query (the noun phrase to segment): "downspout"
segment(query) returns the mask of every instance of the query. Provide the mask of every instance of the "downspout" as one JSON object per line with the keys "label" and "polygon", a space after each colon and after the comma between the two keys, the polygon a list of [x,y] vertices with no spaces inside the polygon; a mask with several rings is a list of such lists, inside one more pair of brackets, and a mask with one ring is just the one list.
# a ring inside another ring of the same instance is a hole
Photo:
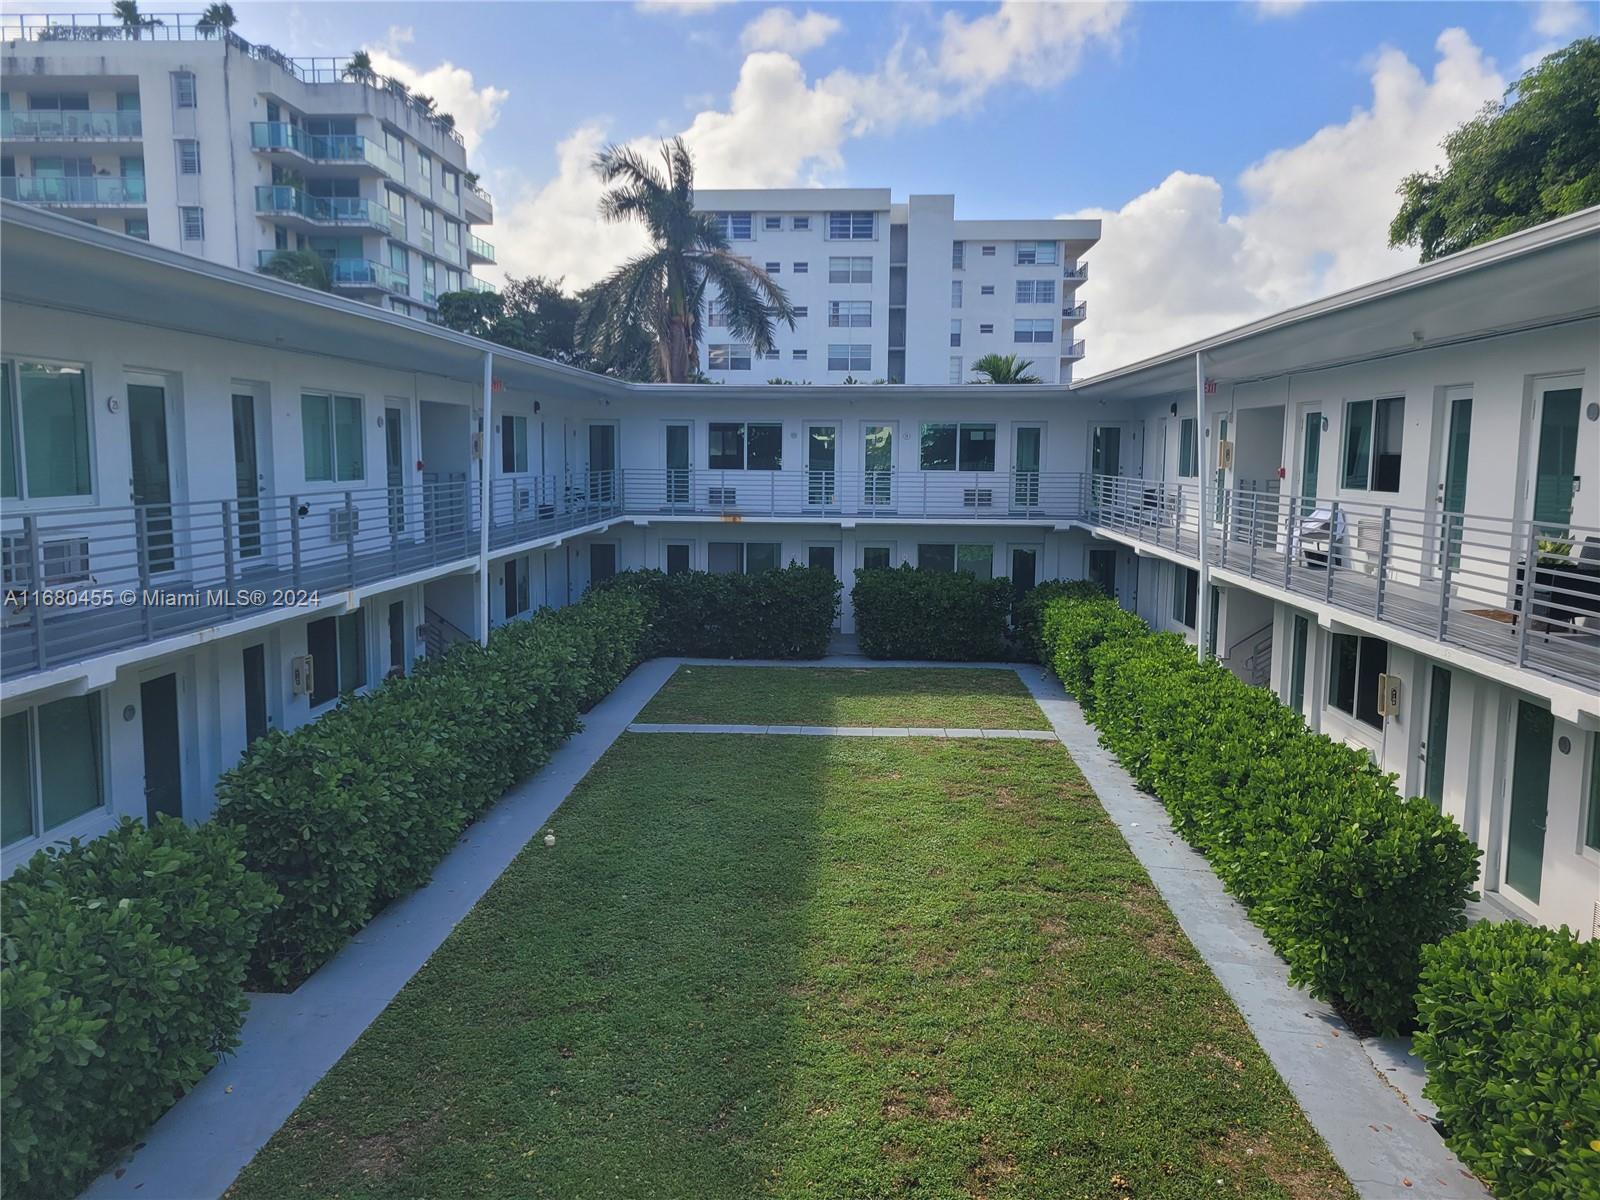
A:
{"label": "downspout", "polygon": [[480,438],[480,529],[478,575],[479,584],[478,609],[479,636],[480,644],[488,645],[490,622],[489,543],[490,518],[492,513],[491,498],[493,351],[484,351],[482,389],[482,422]]}
{"label": "downspout", "polygon": [[1208,551],[1208,511],[1207,502],[1208,458],[1204,452],[1209,440],[1209,429],[1206,416],[1205,391],[1206,379],[1202,352],[1195,353],[1198,501],[1197,527],[1198,535],[1198,574],[1197,639],[1199,660],[1203,662],[1208,657],[1207,636],[1209,628],[1210,593]]}

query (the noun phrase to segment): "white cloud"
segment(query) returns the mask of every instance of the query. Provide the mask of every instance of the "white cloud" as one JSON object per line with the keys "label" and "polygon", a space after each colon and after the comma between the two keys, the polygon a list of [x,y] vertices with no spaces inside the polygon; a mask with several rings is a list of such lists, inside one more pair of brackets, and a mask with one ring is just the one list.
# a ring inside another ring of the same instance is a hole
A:
{"label": "white cloud", "polygon": [[769,8],[747,24],[741,34],[741,46],[748,51],[765,50],[779,50],[797,54],[819,47],[842,28],[842,22],[835,17],[809,9],[799,18],[790,9]]}
{"label": "white cloud", "polygon": [[636,10],[642,13],[657,13],[671,15],[694,15],[706,12],[733,1],[731,0],[638,0],[634,6]]}
{"label": "white cloud", "polygon": [[1549,38],[1570,38],[1584,30],[1589,23],[1589,17],[1584,7],[1574,0],[1545,0],[1537,6],[1533,23],[1534,32]]}
{"label": "white cloud", "polygon": [[1081,328],[1090,352],[1082,374],[1089,376],[1289,306],[1415,265],[1415,251],[1387,248],[1387,227],[1399,204],[1395,189],[1404,174],[1437,166],[1443,136],[1504,90],[1504,80],[1462,30],[1441,33],[1431,79],[1397,50],[1381,50],[1371,67],[1372,103],[1297,145],[1271,152],[1238,177],[1246,201],[1239,212],[1224,212],[1222,187],[1214,178],[1176,172],[1117,211],[1093,210],[1068,215],[1102,219],[1103,240],[1090,254],[1089,318]]}
{"label": "white cloud", "polygon": [[402,51],[415,40],[410,27],[391,27],[384,41],[369,48],[375,71],[398,79],[414,91],[428,95],[436,101],[438,110],[452,115],[469,153],[475,149],[484,134],[496,124],[509,91],[492,85],[478,86],[472,71],[445,60],[428,69],[418,67],[402,56]]}
{"label": "white cloud", "polygon": [[1307,6],[1309,0],[1254,0],[1253,6],[1256,16],[1260,19],[1268,19],[1289,16],[1297,13]]}
{"label": "white cloud", "polygon": [[1053,85],[1076,71],[1083,49],[1093,41],[1115,50],[1118,31],[1126,11],[1121,3],[1007,3],[992,12],[964,21],[956,12],[946,12],[941,20],[942,36],[936,61],[939,76],[960,86],[970,95],[995,85],[1014,73],[1034,86]]}

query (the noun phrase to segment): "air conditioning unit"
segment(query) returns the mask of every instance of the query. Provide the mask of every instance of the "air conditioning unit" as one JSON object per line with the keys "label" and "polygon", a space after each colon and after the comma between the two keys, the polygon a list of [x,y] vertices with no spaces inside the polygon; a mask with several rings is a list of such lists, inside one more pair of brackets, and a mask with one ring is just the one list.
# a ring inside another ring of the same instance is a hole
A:
{"label": "air conditioning unit", "polygon": [[[69,535],[43,539],[40,549],[44,576],[39,586],[50,587],[91,580],[88,538],[78,535]],[[33,564],[28,561],[27,547],[21,534],[0,535],[0,570],[4,586],[26,588],[32,586]]]}
{"label": "air conditioning unit", "polygon": [[731,506],[736,503],[736,487],[710,487],[708,491],[708,503],[712,505]]}
{"label": "air conditioning unit", "polygon": [[991,488],[965,488],[963,492],[963,503],[966,508],[984,508],[991,507],[993,502],[993,492]]}
{"label": "air conditioning unit", "polygon": [[335,508],[330,511],[330,540],[337,543],[349,542],[359,535],[360,510],[355,508]]}
{"label": "air conditioning unit", "polygon": [[292,692],[296,695],[309,695],[315,688],[314,671],[314,661],[311,655],[292,656],[290,663],[292,680]]}
{"label": "air conditioning unit", "polygon": [[515,511],[519,513],[529,511],[533,508],[533,487],[524,486],[515,488]]}

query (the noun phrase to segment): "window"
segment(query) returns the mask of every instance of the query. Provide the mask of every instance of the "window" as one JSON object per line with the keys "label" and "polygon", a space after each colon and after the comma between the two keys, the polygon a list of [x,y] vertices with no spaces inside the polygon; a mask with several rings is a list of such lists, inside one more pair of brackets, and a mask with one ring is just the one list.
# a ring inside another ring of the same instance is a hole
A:
{"label": "window", "polygon": [[1197,423],[1195,418],[1183,418],[1180,423],[1178,474],[1179,478],[1194,478],[1198,476],[1198,460]]}
{"label": "window", "polygon": [[804,274],[808,273],[809,267],[809,263],[805,261],[797,261],[792,263],[791,269],[794,274]]}
{"label": "window", "polygon": [[995,285],[980,285],[980,294],[983,296],[991,296],[995,295]]}
{"label": "window", "polygon": [[526,416],[501,415],[501,469],[504,474],[526,473],[529,469],[528,446],[528,424]]}
{"label": "window", "polygon": [[425,152],[419,152],[418,157],[419,172],[422,182],[426,185],[431,185],[432,179],[432,157]]}
{"label": "window", "polygon": [[781,543],[768,543],[708,542],[708,571],[713,574],[753,574],[777,569],[780,565]]}
{"label": "window", "polygon": [[714,328],[726,327],[727,323],[729,310],[726,301],[721,299],[712,299],[707,302],[707,309],[706,326]]}
{"label": "window", "polygon": [[0,417],[0,473],[4,473],[0,495],[21,500],[90,495],[92,491],[90,468],[90,433],[85,372],[82,367],[25,362],[6,362],[0,365],[0,386],[3,390],[3,413]]}
{"label": "window", "polygon": [[951,307],[957,309],[963,306],[963,280],[953,280],[951,286]]}
{"label": "window", "polygon": [[668,543],[665,548],[665,573],[669,575],[686,574],[691,570],[690,559],[691,546],[686,543]]}
{"label": "window", "polygon": [[1399,491],[1404,418],[1404,397],[1378,399],[1348,402],[1345,409],[1346,424],[1342,486],[1348,489],[1394,492]]}
{"label": "window", "polygon": [[313,707],[329,702],[344,693],[356,690],[366,685],[366,672],[363,611],[358,610],[340,616],[323,618],[309,622],[306,628],[307,650],[312,659],[313,686],[309,699]]}
{"label": "window", "polygon": [[752,355],[751,347],[746,344],[713,344],[708,347],[708,369],[713,371],[750,370]]}
{"label": "window", "polygon": [[460,227],[459,223],[446,219],[443,222],[445,235],[444,241],[448,244],[459,244],[460,238]]}
{"label": "window", "polygon": [[1198,584],[1199,576],[1196,570],[1174,564],[1173,620],[1190,629],[1196,628],[1197,612]]}
{"label": "window", "polygon": [[994,257],[996,254],[996,247],[993,245],[985,245],[981,247],[981,256],[986,257]]}
{"label": "window", "polygon": [[996,459],[996,426],[991,424],[924,423],[920,430],[920,470],[994,471]]}
{"label": "window", "polygon": [[618,549],[616,543],[604,542],[591,543],[589,556],[590,584],[597,583],[614,577],[617,573]]}
{"label": "window", "polygon": [[148,241],[149,237],[148,221],[144,218],[126,218],[124,222],[124,231],[126,235]]}
{"label": "window", "polygon": [[829,258],[829,283],[871,283],[873,279],[873,260],[867,256],[845,257],[834,256]]}
{"label": "window", "polygon": [[782,216],[770,216],[763,217],[763,229],[776,231],[782,229]]}
{"label": "window", "polygon": [[441,187],[443,192],[449,195],[459,196],[460,173],[446,167],[441,169]]}
{"label": "window", "polygon": [[854,345],[830,344],[828,348],[828,369],[832,371],[871,371],[871,346],[866,344]]}
{"label": "window", "polygon": [[364,463],[362,401],[359,397],[305,392],[302,396],[302,416],[305,477],[308,482],[322,481],[337,482],[364,480]]}
{"label": "window", "polygon": [[180,71],[173,74],[174,105],[178,108],[195,108],[197,104],[196,78],[192,72]]}
{"label": "window", "polygon": [[718,212],[710,214],[713,226],[728,240],[751,240],[753,236],[752,214],[748,212]]}
{"label": "window", "polygon": [[180,211],[182,238],[187,241],[197,241],[205,239],[203,209],[198,206],[181,206]]}
{"label": "window", "polygon": [[949,363],[948,384],[959,384],[963,382],[963,356],[950,356]]}
{"label": "window", "polygon": [[810,227],[810,220],[809,216],[797,216],[792,219],[792,229],[795,231],[807,231]]}
{"label": "window", "polygon": [[767,274],[772,274],[781,273],[781,262],[777,261],[768,261],[764,263]]}
{"label": "window", "polygon": [[192,139],[178,139],[177,144],[179,170],[181,175],[197,175],[201,173],[200,145],[198,140]]}
{"label": "window", "polygon": [[1051,318],[1041,319],[1018,319],[1013,321],[1013,343],[1050,343],[1054,341],[1055,320]]}
{"label": "window", "polygon": [[764,423],[712,422],[709,426],[708,462],[711,469],[724,470],[756,470],[775,471],[781,469],[782,425],[777,422]]}
{"label": "window", "polygon": [[760,357],[765,360],[772,361],[778,360],[781,356],[780,350],[776,348],[770,348],[761,354]]}
{"label": "window", "polygon": [[808,316],[809,311],[808,306],[794,306],[794,315],[798,318],[802,318]]}
{"label": "window", "polygon": [[964,261],[965,243],[962,241],[954,241],[952,244],[952,269],[964,269]]}
{"label": "window", "polygon": [[1382,719],[1378,712],[1378,677],[1387,671],[1388,643],[1382,639],[1335,633],[1332,637],[1332,649],[1329,674],[1328,705],[1341,711],[1375,728],[1382,728]]}
{"label": "window", "polygon": [[833,240],[872,240],[875,236],[875,213],[868,211],[855,211],[853,212],[830,212],[828,216],[827,237]]}
{"label": "window", "polygon": [[1057,260],[1057,244],[1052,241],[1019,241],[1015,247],[1015,265],[1040,265],[1055,264]]}
{"label": "window", "polygon": [[0,841],[4,846],[49,831],[104,805],[101,704],[99,692],[83,696],[71,697],[11,713],[0,724]]}
{"label": "window", "polygon": [[1590,737],[1589,774],[1587,798],[1587,816],[1584,843],[1587,848],[1600,851],[1600,733],[1591,733]]}
{"label": "window", "polygon": [[423,288],[422,297],[425,302],[433,302],[437,296],[436,278],[437,270],[435,260],[424,257],[422,261],[423,271]]}
{"label": "window", "polygon": [[504,617],[509,620],[531,610],[531,581],[530,560],[526,556],[506,560],[503,565],[503,597]]}
{"label": "window", "polygon": [[992,334],[994,330],[994,327],[992,323],[980,323],[979,328],[980,334]]}
{"label": "window", "polygon": [[888,546],[863,546],[861,549],[862,569],[887,569],[891,567],[892,549]]}
{"label": "window", "polygon": [[949,339],[949,343],[952,348],[957,348],[961,346],[961,341],[962,333],[960,319],[955,319],[950,322]]}
{"label": "window", "polygon": [[989,544],[941,543],[918,544],[917,566],[919,570],[949,573],[958,571],[971,573],[984,580],[992,578],[993,547]]}
{"label": "window", "polygon": [[1055,281],[1050,279],[1028,280],[1016,280],[1015,289],[1015,302],[1020,304],[1035,303],[1054,303],[1056,298]]}
{"label": "window", "polygon": [[871,301],[829,301],[828,327],[871,328]]}
{"label": "window", "polygon": [[805,349],[796,349],[791,352],[792,359],[797,361],[806,360],[808,357],[808,351]]}

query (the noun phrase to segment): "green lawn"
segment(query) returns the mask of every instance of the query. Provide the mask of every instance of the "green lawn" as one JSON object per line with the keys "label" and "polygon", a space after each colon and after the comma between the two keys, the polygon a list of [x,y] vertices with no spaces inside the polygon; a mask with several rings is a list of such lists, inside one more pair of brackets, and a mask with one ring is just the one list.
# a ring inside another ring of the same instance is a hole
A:
{"label": "green lawn", "polygon": [[762,1197],[1067,1198],[1352,1197],[1352,1190],[1060,746],[1051,743],[724,735],[625,735],[555,816],[556,849],[532,844],[241,1176],[230,1197],[459,1197],[740,1200]]}
{"label": "green lawn", "polygon": [[1048,723],[1015,671],[967,669],[680,666],[640,715],[639,721],[664,723],[928,727],[979,729],[1047,729]]}

